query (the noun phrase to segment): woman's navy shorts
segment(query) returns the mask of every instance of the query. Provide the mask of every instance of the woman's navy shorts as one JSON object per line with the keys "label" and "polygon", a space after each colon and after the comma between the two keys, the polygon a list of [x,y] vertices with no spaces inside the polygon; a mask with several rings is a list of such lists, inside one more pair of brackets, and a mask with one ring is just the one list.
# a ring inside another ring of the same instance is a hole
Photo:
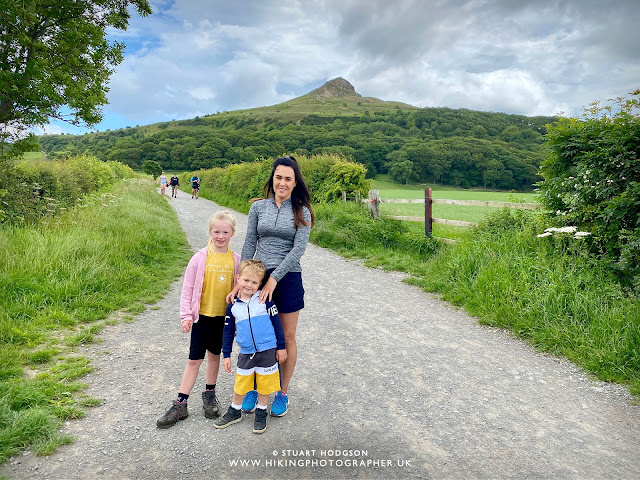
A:
{"label": "woman's navy shorts", "polygon": [[[296,312],[304,308],[304,290],[302,280],[301,272],[289,272],[278,282],[274,291],[272,298],[277,308],[279,313],[289,313]],[[272,270],[268,272],[270,274]]]}

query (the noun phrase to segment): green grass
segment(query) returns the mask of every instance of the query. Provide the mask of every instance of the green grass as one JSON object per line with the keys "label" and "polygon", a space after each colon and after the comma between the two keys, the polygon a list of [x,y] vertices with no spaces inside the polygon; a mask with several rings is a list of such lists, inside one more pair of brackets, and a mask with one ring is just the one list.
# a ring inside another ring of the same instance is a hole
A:
{"label": "green grass", "polygon": [[622,288],[606,265],[586,256],[581,247],[582,240],[535,237],[544,227],[540,218],[530,213],[514,212],[501,212],[486,225],[474,230],[468,241],[443,250],[428,263],[424,275],[411,281],[427,290],[440,293],[445,300],[464,307],[482,323],[508,328],[541,350],[566,357],[602,380],[627,385],[632,393],[640,394],[640,301]]}
{"label": "green grass", "polygon": [[[382,200],[381,211],[382,215],[424,217],[424,204],[383,203],[385,199],[423,199],[426,185],[400,185],[391,181],[389,175],[379,175],[372,183],[372,188],[377,189]],[[429,185],[432,189],[432,197],[442,199],[509,202],[526,203],[536,203],[536,194],[529,192],[512,192],[473,190],[465,190],[452,187],[436,186]],[[432,204],[432,216],[436,218],[480,223],[490,216],[499,212],[502,208],[477,206]],[[468,235],[467,227],[458,227],[434,223],[432,227],[433,235],[437,237],[459,241]],[[420,227],[410,227],[413,228],[421,228],[424,232],[424,224]]]}
{"label": "green grass", "polygon": [[42,160],[46,158],[46,154],[43,152],[26,152],[22,154],[22,159],[29,161],[38,160]]}
{"label": "green grass", "polygon": [[382,200],[386,198],[398,198],[413,199],[424,198],[424,190],[428,187],[432,188],[432,194],[433,198],[460,200],[496,201],[503,202],[535,203],[537,194],[529,192],[511,192],[480,190],[466,190],[457,188],[434,185],[402,185],[392,182],[387,175],[380,175],[377,179],[373,180],[371,184],[372,188],[377,189]]}
{"label": "green grass", "polygon": [[[48,454],[58,446],[72,440],[58,431],[63,420],[82,416],[84,407],[96,404],[97,400],[80,394],[85,386],[77,381],[92,370],[89,361],[75,353],[77,346],[94,341],[104,326],[119,317],[124,321],[132,321],[133,314],[112,315],[116,312],[140,312],[163,295],[174,278],[180,275],[191,254],[184,234],[178,226],[176,214],[166,200],[155,193],[155,183],[148,180],[136,179],[118,182],[109,189],[89,195],[77,206],[58,216],[41,222],[38,226],[21,228],[4,226],[0,232],[0,331],[0,463],[29,446],[39,454]],[[166,275],[167,268],[174,275]]]}
{"label": "green grass", "polygon": [[[466,221],[478,223],[484,220],[490,215],[500,211],[501,208],[458,205],[432,204],[432,216],[437,218]],[[424,204],[402,204],[394,203],[384,204],[381,205],[381,212],[383,215],[406,216],[419,216],[424,218],[425,210]]]}

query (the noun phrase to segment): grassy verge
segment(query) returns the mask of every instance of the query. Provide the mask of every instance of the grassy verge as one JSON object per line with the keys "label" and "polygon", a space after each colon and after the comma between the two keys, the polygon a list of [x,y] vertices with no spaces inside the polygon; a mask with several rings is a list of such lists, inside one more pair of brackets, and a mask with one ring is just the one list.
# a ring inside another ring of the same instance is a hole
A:
{"label": "grassy verge", "polygon": [[541,217],[524,212],[509,212],[503,211],[473,232],[468,241],[443,250],[425,266],[424,274],[409,281],[429,291],[440,293],[445,300],[464,307],[482,323],[507,328],[543,351],[566,357],[602,380],[624,384],[635,394],[640,394],[640,301],[621,287],[606,266],[587,256],[579,240],[567,235],[563,238],[537,238],[544,228]]}
{"label": "grassy verge", "polygon": [[120,181],[110,188],[86,196],[79,205],[34,227],[0,229],[0,330],[0,463],[27,446],[44,455],[72,439],[58,432],[62,420],[83,416],[82,407],[95,404],[96,400],[81,394],[84,387],[78,380],[92,370],[89,361],[77,353],[76,346],[92,341],[106,324],[117,320],[116,312],[138,313],[163,295],[174,278],[181,275],[183,266],[191,255],[182,229],[170,227],[178,225],[176,215],[166,200],[157,195],[153,182],[136,179]]}

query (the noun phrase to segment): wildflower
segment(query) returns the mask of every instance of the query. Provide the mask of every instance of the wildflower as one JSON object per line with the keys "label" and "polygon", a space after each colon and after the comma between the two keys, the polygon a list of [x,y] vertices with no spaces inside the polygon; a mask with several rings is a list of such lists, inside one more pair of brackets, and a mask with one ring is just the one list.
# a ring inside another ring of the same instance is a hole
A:
{"label": "wildflower", "polygon": [[551,236],[552,234],[552,232],[544,232],[546,233],[538,234],[537,237],[539,238],[548,237],[546,236]]}
{"label": "wildflower", "polygon": [[577,233],[576,231],[573,238],[578,239],[584,238],[592,234],[589,232],[582,231],[578,231]]}
{"label": "wildflower", "polygon": [[550,227],[544,230],[544,232],[548,232],[553,233],[553,232],[564,233],[572,233],[576,232],[577,228],[578,227],[572,226],[567,226],[565,227]]}

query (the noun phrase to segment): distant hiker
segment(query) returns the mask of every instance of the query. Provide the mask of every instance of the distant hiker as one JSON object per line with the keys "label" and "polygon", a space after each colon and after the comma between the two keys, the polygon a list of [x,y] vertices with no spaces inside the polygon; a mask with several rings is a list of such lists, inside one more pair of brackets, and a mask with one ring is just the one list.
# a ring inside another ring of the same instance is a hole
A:
{"label": "distant hiker", "polygon": [[165,195],[165,193],[167,182],[167,178],[164,171],[161,174],[160,179],[159,177],[161,188],[161,195]]}
{"label": "distant hiker", "polygon": [[180,184],[179,179],[175,174],[170,178],[169,183],[171,185],[172,191],[172,198],[177,198],[177,194],[178,188]]}
{"label": "distant hiker", "polygon": [[[277,306],[286,341],[287,359],[281,366],[281,391],[276,394],[270,412],[272,416],[282,416],[287,413],[289,404],[288,387],[295,368],[297,357],[296,330],[300,311],[304,306],[304,290],[302,280],[300,259],[305,250],[314,221],[314,215],[310,202],[309,191],[302,177],[297,161],[291,155],[275,159],[270,177],[264,187],[265,198],[252,204],[248,217],[247,233],[242,251],[242,260],[254,258],[261,261],[267,269],[268,279],[262,287],[259,297],[260,303],[271,299]],[[254,389],[245,396],[242,407],[245,412],[254,411],[257,400],[257,393]],[[232,301],[238,290],[237,286],[227,297],[227,301]]]}
{"label": "distant hiker", "polygon": [[194,174],[190,179],[191,184],[192,182],[192,198],[196,198],[197,199],[199,194],[200,178],[194,172]]}
{"label": "distant hiker", "polygon": [[224,416],[214,423],[214,427],[222,429],[242,420],[242,404],[246,393],[254,390],[254,384],[257,385],[257,405],[254,405],[255,415],[253,433],[259,434],[266,431],[267,407],[269,395],[280,391],[280,381],[278,365],[286,360],[285,338],[276,306],[271,300],[260,303],[259,298],[259,288],[266,274],[265,266],[259,260],[245,260],[240,264],[237,280],[238,292],[235,303],[231,303],[227,306],[222,346],[224,370],[228,373],[232,372],[231,355],[234,337],[240,348],[238,358],[232,402]]}
{"label": "distant hiker", "polygon": [[207,246],[196,253],[189,262],[185,272],[180,303],[181,328],[183,333],[191,332],[190,350],[187,364],[184,370],[177,398],[173,400],[170,409],[156,421],[159,428],[167,428],[188,417],[187,402],[190,393],[197,379],[199,369],[207,353],[206,374],[206,386],[202,394],[204,414],[207,419],[219,416],[219,408],[215,390],[219,367],[226,308],[225,296],[234,288],[241,256],[229,249],[230,238],[234,235],[236,220],[227,210],[214,213],[209,222],[210,239]]}

